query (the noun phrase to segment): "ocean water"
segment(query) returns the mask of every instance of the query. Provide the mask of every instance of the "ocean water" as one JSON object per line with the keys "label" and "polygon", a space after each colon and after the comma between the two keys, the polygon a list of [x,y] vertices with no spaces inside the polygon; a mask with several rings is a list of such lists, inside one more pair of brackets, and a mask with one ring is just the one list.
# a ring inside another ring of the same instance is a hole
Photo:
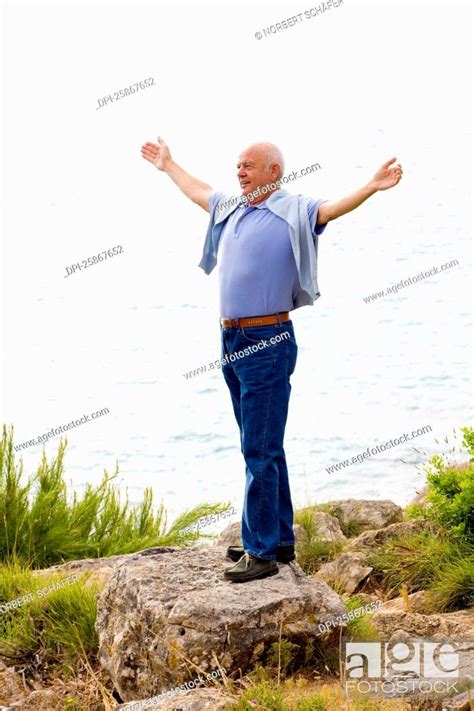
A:
{"label": "ocean water", "polygon": [[[222,191],[236,192],[235,159],[242,147],[263,137],[280,144],[287,158],[286,173],[319,162],[321,170],[294,183],[291,189],[314,197],[336,198],[365,183],[381,164],[395,154],[405,170],[402,182],[394,190],[378,194],[354,212],[328,225],[319,245],[320,300],[292,314],[299,348],[286,435],[286,451],[295,506],[342,497],[388,498],[404,505],[423,484],[422,464],[433,453],[459,446],[459,427],[472,422],[472,275],[469,154],[472,122],[466,87],[471,85],[462,37],[461,9],[450,15],[442,6],[431,6],[429,28],[423,5],[348,4],[316,21],[257,43],[253,32],[279,19],[270,5],[257,5],[250,16],[229,4],[233,33],[215,31],[231,22],[219,6],[187,7],[188,23],[181,24],[179,9],[166,4],[167,29],[157,46],[154,27],[166,6],[114,6],[117,37],[106,32],[110,18],[105,6],[36,6],[29,31],[16,8],[9,7],[7,106],[5,221],[6,292],[3,421],[14,425],[16,445],[87,414],[107,407],[111,412],[68,433],[67,476],[77,491],[119,464],[119,485],[137,503],[148,485],[172,517],[204,501],[228,501],[241,512],[245,473],[230,401],[220,370],[186,379],[183,374],[220,357],[216,274],[206,277],[198,268],[208,216],[179,193],[174,184],[139,158],[140,144],[163,133],[178,163]],[[245,50],[248,67],[267,66],[274,50],[286,60],[278,72],[265,72],[266,92],[244,77],[246,104],[256,110],[235,111],[235,96],[223,95],[218,113],[193,110],[189,107],[210,107],[216,87],[240,73],[239,56]],[[213,68],[213,82],[198,83],[179,63],[168,63],[177,37]],[[414,440],[332,473],[326,468],[388,440],[429,425],[431,430]],[[157,87],[95,112],[98,97],[147,76],[156,76]],[[364,297],[454,259],[456,267],[367,304]],[[120,244],[123,253],[66,278],[66,267]],[[331,71],[318,73],[317,110],[294,112],[302,95],[316,94],[314,67],[326,65],[331,56]],[[41,445],[22,450],[25,472],[33,472],[41,455]],[[135,52],[124,55],[120,34],[136,30]],[[456,53],[439,54],[440,37],[457,37]],[[404,32],[404,51],[385,54],[385,44],[397,43],[400,27]],[[281,94],[283,77],[286,94],[276,114],[266,97]],[[25,141],[34,107],[36,141]],[[20,60],[26,47],[37,57],[33,66]],[[88,54],[81,51],[81,27],[88,30]],[[56,450],[60,437],[53,437],[45,447],[48,457]],[[451,76],[440,101],[439,74]],[[385,58],[367,73],[371,55]],[[456,130],[450,130],[453,105],[456,109]],[[17,90],[28,81],[29,94]],[[199,21],[200,37],[191,31]]]}

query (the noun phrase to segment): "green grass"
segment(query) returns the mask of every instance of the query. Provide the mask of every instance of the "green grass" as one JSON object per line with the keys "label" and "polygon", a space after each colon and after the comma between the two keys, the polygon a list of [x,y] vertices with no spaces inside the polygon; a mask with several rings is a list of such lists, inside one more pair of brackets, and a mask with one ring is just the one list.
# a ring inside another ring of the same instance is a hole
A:
{"label": "green grass", "polygon": [[228,680],[227,691],[236,696],[235,701],[226,704],[226,711],[334,711],[338,709],[346,711],[407,711],[412,706],[399,699],[391,700],[371,699],[366,697],[348,700],[339,682],[315,684],[304,677],[286,679],[283,683],[279,684],[269,671],[259,666],[255,670],[236,683]]}
{"label": "green grass", "polygon": [[241,693],[236,703],[226,705],[229,711],[255,711],[255,709],[269,709],[272,711],[285,711],[282,688],[280,686],[264,668],[259,665],[246,677],[246,681],[250,686]]}
{"label": "green grass", "polygon": [[[356,617],[347,620],[347,627],[344,635],[348,641],[354,641],[358,639],[363,640],[378,640],[378,635],[377,630],[371,619],[371,611],[363,612]],[[347,612],[358,610],[368,604],[360,597],[356,594],[344,600]]]}
{"label": "green grass", "polygon": [[323,696],[318,692],[311,694],[297,702],[295,708],[294,706],[295,711],[324,711],[328,708],[325,703]]}
{"label": "green grass", "polygon": [[64,475],[64,462],[67,440],[61,441],[56,455],[49,462],[44,448],[41,461],[36,474],[24,479],[22,460],[16,465],[13,444],[13,429],[8,432],[4,425],[0,448],[0,562],[16,560],[35,568],[45,568],[54,564],[70,560],[130,553],[150,547],[159,546],[187,547],[210,536],[199,531],[183,531],[204,516],[220,513],[229,508],[229,504],[202,504],[182,514],[168,528],[166,512],[162,504],[154,508],[151,488],[146,488],[140,505],[131,506],[127,497],[122,502],[119,490],[111,481],[118,476],[118,467],[112,476],[105,472],[99,486],[88,484],[81,496],[68,490]]}
{"label": "green grass", "polygon": [[32,598],[20,606],[0,613],[0,656],[26,661],[41,660],[42,668],[52,665],[61,667],[63,672],[77,665],[80,660],[95,659],[98,646],[97,634],[94,627],[96,618],[97,605],[96,596],[99,591],[98,584],[90,581],[85,585],[86,578],[82,575],[76,580],[55,589],[46,589],[53,583],[57,583],[71,574],[38,575],[16,563],[0,566],[0,606],[33,592]]}
{"label": "green grass", "polygon": [[305,572],[309,575],[315,572],[325,563],[333,559],[341,552],[343,545],[341,542],[328,542],[322,541],[318,535],[316,527],[314,523],[311,509],[305,509],[295,512],[295,523],[301,525],[303,532],[303,536],[301,540],[296,543],[297,562]]}
{"label": "green grass", "polygon": [[437,610],[441,612],[458,609],[464,609],[474,605],[474,555],[465,558],[460,555],[452,560],[445,563],[440,574],[435,577],[430,590],[433,607]]}
{"label": "green grass", "polygon": [[374,569],[372,574],[377,580],[390,598],[399,594],[404,585],[409,593],[424,590],[429,591],[432,613],[462,609],[474,604],[474,554],[472,546],[462,541],[454,539],[446,532],[439,531],[437,537],[429,532],[423,532],[390,541],[370,552],[368,562]]}

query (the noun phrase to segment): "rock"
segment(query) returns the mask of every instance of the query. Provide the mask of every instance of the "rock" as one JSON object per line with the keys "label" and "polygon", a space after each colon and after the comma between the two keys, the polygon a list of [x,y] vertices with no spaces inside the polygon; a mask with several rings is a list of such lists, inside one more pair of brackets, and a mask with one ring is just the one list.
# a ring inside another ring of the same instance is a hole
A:
{"label": "rock", "polygon": [[[230,524],[221,532],[216,540],[214,545],[219,546],[242,546],[241,531],[241,521]],[[304,532],[301,526],[297,524],[294,524],[293,529],[296,541],[300,541],[304,534]]]}
{"label": "rock", "polygon": [[408,595],[408,609],[407,606],[407,602],[404,597],[400,596],[387,601],[384,604],[385,611],[398,612],[407,612],[425,614],[425,615],[430,614],[431,609],[430,594],[426,591],[419,591]]}
{"label": "rock", "polygon": [[[401,627],[388,634],[386,628],[379,639],[381,646],[385,648],[389,657],[407,666],[396,668],[387,665],[383,677],[388,687],[384,698],[408,698],[412,709],[431,711],[449,708],[453,699],[445,698],[453,693],[457,694],[473,680],[474,660],[474,640],[471,635],[474,622],[474,609],[463,619],[447,618],[461,613],[449,613],[435,616],[411,615],[411,620],[404,620]],[[377,618],[384,614],[382,608],[372,615],[372,622],[377,629]],[[443,621],[432,624],[428,620],[435,617],[445,617]],[[455,675],[446,675],[442,669],[453,669]],[[440,647],[436,650],[429,646],[436,644],[450,646]],[[438,681],[445,682],[446,686],[435,686]],[[437,663],[436,662],[438,652],[442,652]],[[433,672],[431,665],[434,660],[435,665]],[[424,616],[426,621],[419,622]],[[398,644],[399,650],[394,652]],[[405,649],[399,648],[403,644]]]}
{"label": "rock", "polygon": [[13,700],[17,700],[29,693],[29,689],[24,685],[22,677],[15,669],[16,668],[7,666],[0,661],[0,707],[3,705],[8,706]]}
{"label": "rock", "polygon": [[156,547],[143,550],[135,553],[92,559],[86,559],[70,561],[66,563],[56,565],[46,569],[38,570],[33,572],[40,577],[54,573],[90,573],[93,578],[105,584],[110,577],[115,568],[129,561],[145,557],[149,555],[157,555],[165,553],[169,553],[180,550],[179,548],[164,547],[158,548]]}
{"label": "rock", "polygon": [[231,523],[221,532],[215,542],[215,545],[220,546],[242,546],[241,533],[241,521],[236,521],[238,522]]}
{"label": "rock", "polygon": [[326,505],[332,509],[332,513],[337,517],[343,526],[347,525],[350,521],[355,519],[359,524],[362,529],[368,529],[381,528],[393,523],[402,521],[403,513],[402,508],[391,501],[387,500],[368,500],[348,499],[344,500],[329,501]]}
{"label": "rock", "polygon": [[336,517],[321,511],[315,511],[312,518],[318,535],[323,541],[328,542],[347,541],[346,537],[343,533],[339,521]]}
{"label": "rock", "polygon": [[449,613],[425,614],[401,610],[397,601],[393,600],[385,603],[372,614],[372,622],[382,640],[392,640],[397,636],[404,636],[413,642],[417,640],[434,642],[443,641],[455,645],[459,652],[459,678],[469,678],[473,681],[474,659],[474,608]]}
{"label": "rock", "polygon": [[473,707],[470,702],[471,699],[474,704],[474,694],[467,692],[465,692],[449,699],[444,700],[442,704],[442,711],[470,711]]}
{"label": "rock", "polygon": [[303,509],[298,512],[310,510],[312,511],[312,520],[318,536],[322,541],[331,542],[346,541],[347,539],[341,529],[339,521],[336,517],[322,511],[318,511],[316,507],[311,507],[307,509]]}
{"label": "rock", "polygon": [[383,528],[365,531],[348,543],[347,550],[363,549],[381,545],[391,540],[408,536],[418,533],[424,530],[429,530],[428,524],[420,519],[413,519],[415,520],[391,524]]}
{"label": "rock", "polygon": [[154,696],[165,690],[174,688],[197,676],[196,669],[205,674],[224,666],[227,675],[238,676],[265,659],[271,645],[278,641],[282,622],[282,636],[304,648],[312,637],[318,645],[318,624],[344,614],[345,608],[339,596],[322,581],[305,575],[297,564],[279,565],[279,575],[243,584],[228,583],[221,576],[229,563],[223,559],[223,547],[200,546],[168,553],[130,559],[115,569],[99,600],[96,628],[99,636],[99,659],[124,701]]}
{"label": "rock", "polygon": [[423,614],[415,612],[409,613],[402,609],[398,599],[385,602],[374,614],[372,619],[380,634],[384,639],[388,638],[397,630],[402,629],[413,636],[438,639],[444,636],[454,639],[472,640],[474,646],[474,608],[447,613]]}
{"label": "rock", "polygon": [[298,524],[294,524],[293,527],[294,534],[295,538],[295,542],[296,544],[305,538],[305,534],[304,530],[302,526]]}
{"label": "rock", "polygon": [[[161,711],[224,711],[232,701],[232,697],[228,696],[222,691],[210,689],[198,689],[181,692],[175,696],[154,701],[150,701],[147,705],[140,708],[153,709]],[[137,711],[136,702],[131,702],[118,705],[116,710],[133,711]],[[142,703],[147,699],[141,699]]]}
{"label": "rock", "polygon": [[11,703],[8,709],[12,711],[50,711],[61,707],[60,704],[64,699],[52,690],[46,689],[40,689],[31,692],[29,695],[22,699]]}
{"label": "rock", "polygon": [[367,565],[365,554],[361,552],[346,552],[334,560],[322,565],[320,569],[315,573],[315,577],[326,582],[331,586],[336,586],[339,592],[351,594],[355,592],[360,585],[367,577],[372,572],[373,568]]}
{"label": "rock", "polygon": [[[428,485],[425,485],[416,495],[412,500],[409,505],[417,504],[424,509],[428,504],[427,503]],[[447,470],[464,471],[472,467],[472,464],[468,461],[460,463],[455,463],[447,466]]]}
{"label": "rock", "polygon": [[424,507],[426,506],[426,499],[428,492],[428,487],[426,484],[420,491],[416,493],[416,495],[410,503],[410,505],[411,505],[415,504],[419,506]]}

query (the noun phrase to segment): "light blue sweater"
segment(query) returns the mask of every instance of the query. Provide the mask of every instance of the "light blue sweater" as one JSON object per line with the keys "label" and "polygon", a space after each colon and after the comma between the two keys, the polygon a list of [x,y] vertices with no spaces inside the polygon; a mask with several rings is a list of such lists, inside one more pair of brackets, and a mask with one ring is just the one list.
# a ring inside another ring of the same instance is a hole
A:
{"label": "light blue sweater", "polygon": [[[293,309],[306,305],[312,305],[320,295],[317,280],[317,268],[318,236],[313,236],[308,214],[308,205],[309,199],[304,196],[291,194],[283,189],[279,189],[270,195],[266,202],[268,209],[288,223],[289,227],[291,243],[299,278],[300,288],[294,300]],[[199,266],[204,270],[206,274],[210,274],[216,265],[219,242],[225,219],[236,209],[239,203],[230,195],[223,195],[212,210],[204,245],[203,253]]]}

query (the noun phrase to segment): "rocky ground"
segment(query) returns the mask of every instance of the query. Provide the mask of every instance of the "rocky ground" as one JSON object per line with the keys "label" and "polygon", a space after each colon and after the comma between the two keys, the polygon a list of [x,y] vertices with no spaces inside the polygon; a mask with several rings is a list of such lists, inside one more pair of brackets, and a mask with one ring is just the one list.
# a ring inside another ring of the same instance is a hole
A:
{"label": "rocky ground", "polygon": [[[335,559],[321,566],[314,575],[306,575],[298,564],[281,565],[277,576],[241,585],[226,583],[221,576],[229,562],[225,560],[225,547],[240,544],[240,524],[230,524],[213,545],[183,549],[163,548],[104,559],[74,561],[48,570],[87,572],[105,584],[99,600],[96,628],[99,636],[99,659],[101,667],[123,702],[116,708],[131,709],[150,708],[171,711],[223,710],[231,697],[211,680],[205,687],[179,691],[169,698],[151,699],[164,692],[174,690],[188,681],[213,672],[224,678],[237,679],[253,668],[257,662],[264,663],[270,646],[282,637],[304,649],[308,642],[337,644],[345,623],[341,620],[321,636],[319,624],[340,618],[346,611],[344,600],[348,594],[359,593],[368,603],[378,601],[381,605],[370,617],[382,641],[428,639],[434,642],[456,640],[463,648],[461,671],[464,676],[474,679],[474,609],[431,615],[424,591],[385,601],[372,578],[368,555],[373,547],[405,533],[412,533],[424,525],[418,521],[403,522],[403,510],[391,501],[370,501],[350,499],[328,503],[335,515],[311,509],[314,524],[322,540],[341,543],[341,552]],[[28,687],[15,664],[0,663],[0,709],[55,709],[55,690]],[[457,697],[426,709],[470,709],[466,694]],[[358,535],[348,539],[343,532],[344,525],[357,520]],[[410,700],[415,708],[425,708],[415,692]],[[295,525],[297,541],[305,535],[301,526]],[[148,700],[147,705],[138,706],[135,702]]]}

